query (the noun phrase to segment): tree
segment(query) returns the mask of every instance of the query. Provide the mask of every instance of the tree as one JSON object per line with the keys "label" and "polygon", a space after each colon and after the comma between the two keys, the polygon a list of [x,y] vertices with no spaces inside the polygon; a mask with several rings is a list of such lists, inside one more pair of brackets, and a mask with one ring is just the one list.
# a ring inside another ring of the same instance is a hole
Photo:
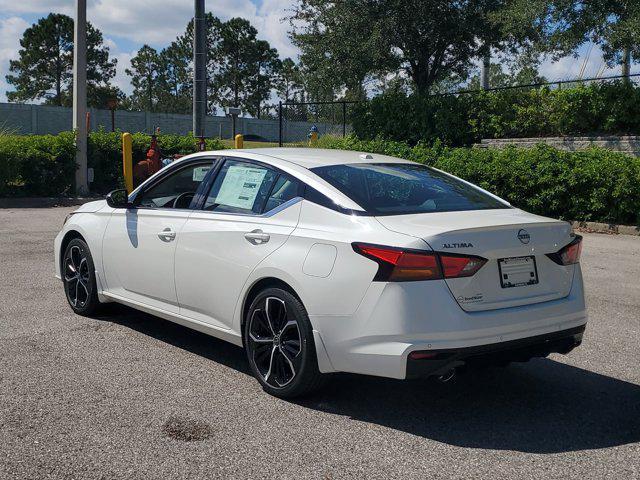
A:
{"label": "tree", "polygon": [[510,0],[487,0],[465,1],[435,0],[427,2],[420,0],[300,0],[290,18],[293,27],[292,40],[302,51],[301,60],[303,65],[319,78],[324,79],[327,90],[337,91],[344,89],[354,95],[366,93],[367,78],[393,72],[405,74],[412,82],[413,89],[419,93],[428,93],[434,84],[452,74],[465,78],[474,60],[483,56],[489,50],[513,48],[535,37],[536,30],[532,23],[508,29],[497,14],[506,8]]}
{"label": "tree", "polygon": [[290,101],[293,95],[302,88],[302,80],[299,66],[290,58],[285,58],[280,64],[277,77],[275,81],[276,90],[280,98],[285,101]]}
{"label": "tree", "polygon": [[245,103],[246,111],[251,115],[260,118],[262,113],[263,103],[269,100],[272,91],[279,77],[279,73],[281,66],[277,50],[270,47],[268,42],[262,40],[258,40],[253,44],[255,66],[253,74],[249,78],[248,85],[249,91]]}
{"label": "tree", "polygon": [[326,1],[318,0],[300,0],[290,19],[293,29],[290,33],[293,43],[301,49],[300,61],[305,80],[305,88],[309,96],[315,100],[332,100],[339,95],[353,99],[359,99],[365,96],[364,85],[368,78],[387,71],[390,60],[388,53],[381,48],[384,42],[381,21],[375,21],[379,14],[379,6],[365,0]]}
{"label": "tree", "polygon": [[115,100],[119,106],[124,102],[126,96],[117,86],[106,85],[108,86],[98,86],[88,91],[87,105],[102,109],[109,108],[110,101]]}
{"label": "tree", "polygon": [[[538,69],[540,61],[539,56],[533,55],[527,52],[520,55],[509,59],[499,63],[492,63],[489,71],[490,87],[494,88],[542,83],[547,82],[547,79],[539,73]],[[463,89],[475,90],[480,89],[480,74],[475,74],[465,86],[459,86]]]}
{"label": "tree", "polygon": [[157,109],[164,111],[168,111],[176,113],[190,113],[192,108],[192,88],[191,49],[186,49],[179,42],[175,41],[160,52],[158,58],[158,100]]}
{"label": "tree", "polygon": [[636,61],[640,60],[640,2],[632,0],[513,0],[503,19],[512,28],[517,28],[517,24],[521,22],[545,25],[541,28],[543,49],[557,58],[576,53],[579,46],[588,41],[593,42],[601,47],[606,62],[611,66],[622,63],[624,50],[628,50]]}
{"label": "tree", "polygon": [[[7,98],[13,102],[21,102],[45,99],[45,103],[60,106],[69,106],[72,102],[73,30],[73,19],[65,15],[52,13],[26,29],[20,42],[21,48],[18,53],[18,59],[10,61],[10,74],[6,76],[7,82],[15,87],[15,91],[7,91]],[[97,91],[111,88],[108,83],[115,75],[116,59],[109,60],[109,49],[103,43],[103,37],[101,32],[88,23],[87,28],[87,84],[89,106],[103,106],[90,103],[95,99],[101,98]]]}
{"label": "tree", "polygon": [[[217,84],[213,81],[217,66],[215,52],[220,41],[222,24],[219,18],[208,12],[205,17],[206,27],[207,59],[207,85],[208,111],[212,113],[216,112],[216,104],[219,103],[218,88]],[[177,51],[179,51],[186,66],[185,74],[191,81],[193,73],[193,64],[192,60],[193,44],[193,18],[187,25],[185,33],[179,36],[175,41]],[[190,102],[192,97],[192,84],[184,84],[184,94],[189,96]]]}
{"label": "tree", "polygon": [[153,48],[145,44],[131,60],[131,68],[127,68],[125,71],[127,75],[131,76],[131,83],[133,87],[133,92],[131,96],[131,103],[133,107],[142,110],[155,111],[161,91],[159,83],[160,69],[160,59],[157,51]]}
{"label": "tree", "polygon": [[257,39],[257,31],[247,20],[239,18],[233,18],[220,25],[220,40],[215,46],[210,45],[210,51],[215,67],[214,71],[210,73],[210,81],[218,101],[223,106],[238,106],[248,113],[259,118],[262,103],[269,99],[279,68],[278,53],[266,41]]}

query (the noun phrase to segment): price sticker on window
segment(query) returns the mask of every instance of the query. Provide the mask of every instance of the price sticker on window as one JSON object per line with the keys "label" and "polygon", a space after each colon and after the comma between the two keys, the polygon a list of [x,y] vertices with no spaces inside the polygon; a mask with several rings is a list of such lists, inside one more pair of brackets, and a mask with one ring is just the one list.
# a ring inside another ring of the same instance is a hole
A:
{"label": "price sticker on window", "polygon": [[195,182],[202,182],[211,168],[210,166],[200,166],[202,167],[198,167],[194,168],[192,176],[192,180]]}
{"label": "price sticker on window", "polygon": [[216,199],[216,203],[248,210],[252,209],[257,196],[267,171],[266,169],[252,167],[238,166],[231,166],[227,171]]}

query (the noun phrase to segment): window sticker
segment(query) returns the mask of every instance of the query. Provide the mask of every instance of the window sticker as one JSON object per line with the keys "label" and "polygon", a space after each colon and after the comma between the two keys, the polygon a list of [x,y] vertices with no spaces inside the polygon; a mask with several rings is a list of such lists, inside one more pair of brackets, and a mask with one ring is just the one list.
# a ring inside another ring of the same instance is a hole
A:
{"label": "window sticker", "polygon": [[211,168],[211,166],[202,166],[194,168],[192,176],[192,180],[195,182],[202,182],[207,174]]}
{"label": "window sticker", "polygon": [[216,203],[229,206],[250,210],[252,209],[262,183],[268,170],[253,167],[237,166],[232,166],[228,169],[216,199]]}

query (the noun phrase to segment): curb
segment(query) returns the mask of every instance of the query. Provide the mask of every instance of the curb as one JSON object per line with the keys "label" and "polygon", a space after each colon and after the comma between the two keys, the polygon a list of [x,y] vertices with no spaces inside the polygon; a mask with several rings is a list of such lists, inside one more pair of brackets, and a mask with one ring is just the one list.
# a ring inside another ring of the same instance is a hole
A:
{"label": "curb", "polygon": [[0,208],[42,208],[61,207],[78,206],[88,202],[100,199],[104,197],[17,197],[15,198],[0,198]]}
{"label": "curb", "polygon": [[636,226],[630,226],[611,224],[596,222],[574,221],[569,222],[573,228],[589,233],[619,234],[636,236],[640,236],[640,227]]}

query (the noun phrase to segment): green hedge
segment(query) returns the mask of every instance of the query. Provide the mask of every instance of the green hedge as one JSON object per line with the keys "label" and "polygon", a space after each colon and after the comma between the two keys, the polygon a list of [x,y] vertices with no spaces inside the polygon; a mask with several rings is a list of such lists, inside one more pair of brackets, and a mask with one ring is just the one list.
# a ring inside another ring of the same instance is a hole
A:
{"label": "green hedge", "polygon": [[640,159],[616,152],[597,148],[576,152],[565,152],[543,144],[530,149],[511,147],[503,149],[450,148],[437,144],[431,148],[420,143],[412,147],[403,142],[395,142],[378,139],[367,141],[352,137],[344,139],[325,137],[320,139],[320,147],[379,153],[405,158],[436,167],[474,183],[504,198],[514,205],[527,211],[547,216],[569,220],[598,221],[640,226]]}
{"label": "green hedge", "polygon": [[369,139],[380,137],[408,142],[414,144],[423,141],[431,143],[437,139],[450,146],[462,146],[478,142],[483,138],[504,138],[610,134],[640,134],[640,87],[618,82],[613,82],[558,89],[541,88],[525,90],[519,89],[437,97],[407,96],[398,93],[384,94],[354,107],[352,121],[355,134],[360,138]]}
{"label": "green hedge", "polygon": [[69,133],[63,133],[59,135],[49,135],[28,137],[13,135],[0,135],[0,196],[14,194],[22,190],[32,196],[44,196],[64,192],[69,189],[68,180],[74,177],[74,151],[73,135]]}
{"label": "green hedge", "polygon": [[[515,148],[491,149],[449,148],[438,142],[432,147],[420,142],[413,146],[407,143],[379,139],[359,140],[353,136],[344,139],[321,137],[320,147],[381,153],[408,159],[434,166],[477,184],[528,211],[557,218],[572,220],[598,221],[640,226],[640,159],[620,153],[602,149],[593,149],[577,152],[564,152],[542,144],[530,149]],[[0,135],[0,196],[55,196],[73,193],[75,152],[72,133],[66,132],[58,135],[32,136]],[[122,184],[121,137],[119,133],[95,132],[89,136],[89,166],[94,168],[95,180],[91,188],[94,193],[104,193]],[[164,155],[185,154],[195,151],[196,141],[192,136],[162,135],[159,140]],[[134,160],[143,159],[149,144],[149,136],[142,134],[134,134]],[[223,145],[218,140],[209,140],[207,149],[223,149]]]}
{"label": "green hedge", "polygon": [[[74,136],[72,132],[64,132],[58,135],[0,135],[0,196],[47,196],[70,195],[74,192],[75,157]],[[121,132],[91,132],[88,141],[88,166],[94,169],[94,182],[90,185],[93,193],[103,194],[122,185],[122,147]],[[168,135],[159,136],[159,143],[163,156],[193,153],[196,149],[196,139],[189,135]],[[134,161],[143,159],[150,144],[150,137],[144,133],[133,134],[133,155]],[[217,140],[207,140],[207,149],[218,150],[225,147]]]}

